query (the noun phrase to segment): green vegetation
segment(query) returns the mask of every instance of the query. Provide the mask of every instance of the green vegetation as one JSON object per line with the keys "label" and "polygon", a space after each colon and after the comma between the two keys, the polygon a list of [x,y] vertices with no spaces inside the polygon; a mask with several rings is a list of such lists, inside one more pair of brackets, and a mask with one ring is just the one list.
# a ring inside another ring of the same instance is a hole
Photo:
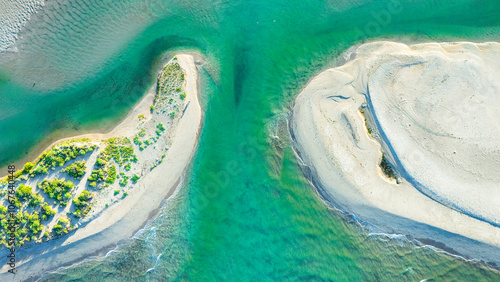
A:
{"label": "green vegetation", "polygon": [[125,137],[126,138],[112,138],[107,140],[108,144],[106,148],[103,150],[98,158],[99,162],[98,165],[103,166],[108,163],[112,157],[120,166],[129,161],[130,157],[134,154],[134,150],[129,139]]}
{"label": "green vegetation", "polygon": [[16,196],[21,199],[25,201],[32,197],[33,192],[32,191],[32,187],[28,186],[23,185],[25,184],[20,184],[17,190],[16,191]]}
{"label": "green vegetation", "polygon": [[142,129],[138,132],[138,136],[140,137],[144,137],[146,134],[146,132],[144,128]]}
{"label": "green vegetation", "polygon": [[180,96],[185,98],[185,94],[181,92],[183,92],[183,88],[184,72],[180,66],[177,62],[173,62],[164,66],[163,71],[159,74],[157,82],[157,92],[155,96],[154,105],[156,110],[164,113],[168,110],[166,106],[172,104],[176,101],[172,96],[182,93]]}
{"label": "green vegetation", "polygon": [[89,191],[85,190],[76,198],[72,200],[74,204],[77,209],[73,214],[77,217],[85,217],[87,214],[91,209],[90,201],[91,201],[93,195],[89,192]]}
{"label": "green vegetation", "polygon": [[74,140],[69,142],[58,145],[47,151],[43,152],[34,164],[28,163],[24,165],[24,170],[29,173],[30,177],[33,177],[40,174],[47,174],[49,169],[54,169],[58,166],[62,166],[68,161],[77,157],[81,155],[85,155],[88,151],[93,151],[96,147],[95,145],[83,144],[76,144]]}
{"label": "green vegetation", "polygon": [[49,180],[45,179],[40,183],[39,182],[38,187],[44,191],[50,198],[54,199],[58,202],[64,206],[66,205],[71,197],[70,191],[74,186],[73,182],[61,180],[57,178],[53,180]]}
{"label": "green vegetation", "polygon": [[19,224],[15,230],[9,229],[8,218],[8,211],[6,207],[0,204],[0,221],[1,227],[0,232],[1,244],[7,247],[9,247],[7,240],[8,236],[9,237],[13,234],[16,240],[16,246],[21,246],[30,241],[36,241],[39,235],[44,228],[40,221],[39,212],[28,213],[27,211],[22,212],[20,211],[15,214],[15,218]]}
{"label": "green vegetation", "polygon": [[[21,226],[15,235],[21,245],[28,241],[35,241],[46,240],[66,234],[73,229],[67,214],[58,218],[56,206],[61,210],[65,209],[58,205],[65,206],[69,203],[75,204],[71,211],[71,219],[86,217],[92,208],[91,203],[94,195],[90,186],[99,189],[115,184],[118,176],[120,187],[126,187],[130,180],[136,184],[140,178],[138,174],[128,175],[124,174],[132,169],[132,162],[139,162],[133,146],[137,145],[142,150],[157,142],[162,134],[166,131],[165,123],[157,123],[152,136],[142,127],[133,138],[133,143],[127,138],[109,138],[97,157],[96,162],[88,181],[88,189],[73,198],[75,184],[71,181],[67,181],[63,179],[41,179],[36,185],[42,192],[38,193],[30,186],[23,184],[19,184],[14,205],[21,210],[17,216],[21,223]],[[90,139],[81,139],[59,144],[45,151],[33,162],[28,162],[19,170],[15,172],[16,181],[19,182],[38,175],[48,174],[52,170],[61,167],[61,171],[76,179],[84,178],[87,168],[87,158],[77,158],[95,150],[97,146],[90,143]],[[159,88],[154,103],[150,107],[151,113],[159,112],[174,118],[177,114],[179,108],[178,101],[186,98],[182,83],[184,73],[178,64],[175,62],[166,66],[158,79]],[[6,218],[7,208],[0,205],[0,220],[3,227],[0,231],[2,243],[6,243],[7,234],[6,225]],[[52,229],[44,228],[42,221],[50,221],[55,215],[57,222]],[[119,189],[113,190],[116,197],[121,193],[120,198],[128,197],[128,192]],[[143,123],[147,119],[145,115],[139,115],[138,119]],[[5,196],[8,189],[0,189],[0,195]],[[2,178],[0,186],[7,185],[6,178]],[[46,203],[43,197],[54,199],[54,204],[51,199]],[[106,207],[110,206],[107,202]]]}
{"label": "green vegetation", "polygon": [[60,219],[59,217],[58,223],[53,227],[52,232],[56,234],[57,235],[61,235],[66,234],[72,229],[70,225],[70,220],[66,217],[61,217]]}
{"label": "green vegetation", "polygon": [[86,168],[86,164],[85,160],[81,160],[83,161],[78,161],[68,166],[61,171],[66,172],[68,173],[68,174],[76,179],[80,178],[85,174]]}
{"label": "green vegetation", "polygon": [[106,177],[106,182],[110,184],[113,184],[116,180],[116,175],[117,173],[115,165],[112,165],[109,169],[107,179]]}
{"label": "green vegetation", "polygon": [[56,214],[56,212],[52,209],[48,203],[44,203],[42,206],[41,210],[42,212],[42,219],[47,219]]}
{"label": "green vegetation", "polygon": [[89,186],[94,187],[99,183],[104,182],[105,178],[106,179],[108,172],[108,170],[106,169],[100,169],[96,170],[93,170],[91,176],[89,176],[88,180]]}
{"label": "green vegetation", "polygon": [[24,166],[23,171],[27,173],[33,169],[34,168],[34,164],[30,162],[27,162]]}
{"label": "green vegetation", "polygon": [[120,181],[119,184],[119,185],[123,187],[127,185],[129,177],[127,176],[123,176]]}
{"label": "green vegetation", "polygon": [[395,173],[392,167],[386,158],[385,155],[382,155],[382,157],[381,161],[379,165],[381,168],[384,174],[387,178],[397,180]]}
{"label": "green vegetation", "polygon": [[43,197],[40,195],[36,193],[32,193],[31,196],[31,198],[29,200],[29,206],[33,208],[37,207],[39,204],[43,202]]}
{"label": "green vegetation", "polygon": [[134,184],[139,180],[140,176],[139,176],[136,174],[135,173],[131,179]]}
{"label": "green vegetation", "polygon": [[134,142],[134,144],[139,145],[143,144],[142,143],[142,141],[140,140],[138,135],[136,135],[133,140]]}
{"label": "green vegetation", "polygon": [[159,130],[164,131],[166,130],[163,124],[164,123],[160,123],[156,126]]}

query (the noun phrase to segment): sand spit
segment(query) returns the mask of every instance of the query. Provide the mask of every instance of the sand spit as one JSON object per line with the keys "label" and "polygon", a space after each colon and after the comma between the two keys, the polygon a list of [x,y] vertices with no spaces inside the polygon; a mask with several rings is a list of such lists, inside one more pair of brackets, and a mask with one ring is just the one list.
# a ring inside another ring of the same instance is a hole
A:
{"label": "sand spit", "polygon": [[[99,215],[87,224],[66,236],[27,248],[18,249],[16,253],[18,259],[15,281],[22,281],[39,277],[45,272],[75,263],[94,255],[102,255],[112,249],[120,240],[132,237],[158,210],[164,200],[171,195],[182,180],[184,171],[190,162],[196,148],[202,117],[201,108],[198,100],[197,83],[197,73],[194,55],[176,55],[177,62],[185,72],[185,109],[175,128],[174,137],[169,142],[169,147],[161,161],[152,169],[144,173],[127,197],[103,210]],[[128,136],[135,134],[138,114],[144,114],[145,118],[150,118],[148,114],[155,95],[154,87],[131,112],[124,121],[108,134],[87,134],[67,139],[82,138],[90,138],[93,142],[113,137]],[[12,280],[12,274],[6,272],[8,268],[2,265],[0,279]],[[62,143],[66,139],[57,141]]]}
{"label": "sand spit", "polygon": [[[408,46],[404,44],[389,42],[376,42],[360,46],[355,52],[355,58],[341,67],[326,70],[313,79],[296,99],[290,125],[297,152],[304,163],[310,167],[325,197],[336,206],[376,225],[386,231],[412,235],[418,238],[429,238],[439,242],[465,256],[486,260],[500,265],[500,134],[500,43],[433,43]],[[383,156],[394,170],[395,178],[387,177],[380,166]]]}

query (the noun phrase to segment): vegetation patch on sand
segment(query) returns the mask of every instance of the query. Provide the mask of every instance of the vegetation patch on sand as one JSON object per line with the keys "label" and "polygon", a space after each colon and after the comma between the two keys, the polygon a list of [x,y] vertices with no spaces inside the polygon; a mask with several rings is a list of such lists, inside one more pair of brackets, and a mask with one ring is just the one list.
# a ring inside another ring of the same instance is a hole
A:
{"label": "vegetation patch on sand", "polygon": [[[140,181],[146,170],[152,170],[162,162],[174,136],[174,130],[180,118],[186,96],[185,83],[185,72],[174,58],[164,67],[158,76],[157,88],[152,105],[135,120],[135,129],[127,136],[117,136],[97,142],[87,138],[76,139],[58,144],[45,151],[33,162],[26,163],[14,176],[17,187],[15,205],[18,210],[16,217],[20,223],[15,233],[17,247],[30,242],[40,242],[63,236],[96,217],[105,209],[121,201],[130,194],[135,185]],[[7,239],[11,233],[8,228],[7,213],[7,177],[0,181],[0,239],[3,247],[7,246]]]}

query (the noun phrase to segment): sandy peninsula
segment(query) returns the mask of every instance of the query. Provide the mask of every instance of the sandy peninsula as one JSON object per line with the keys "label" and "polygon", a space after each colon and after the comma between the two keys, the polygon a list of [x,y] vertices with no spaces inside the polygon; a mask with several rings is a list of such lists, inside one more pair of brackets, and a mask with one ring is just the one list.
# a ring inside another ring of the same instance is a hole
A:
{"label": "sandy peninsula", "polygon": [[351,59],[345,65],[324,71],[313,79],[296,99],[291,118],[290,129],[298,157],[313,171],[314,181],[323,196],[335,206],[377,226],[384,232],[405,234],[437,241],[465,257],[480,259],[500,265],[500,135],[500,43],[432,43],[412,45],[390,42],[375,42],[360,46],[349,55]]}
{"label": "sandy peninsula", "polygon": [[[19,259],[17,263],[17,273],[14,280],[19,281],[40,277],[44,273],[80,261],[89,256],[102,255],[113,249],[120,240],[132,237],[158,210],[165,199],[172,195],[183,179],[184,172],[187,168],[195,151],[201,126],[202,116],[201,108],[198,99],[198,82],[196,64],[201,60],[193,55],[182,55],[175,56],[175,61],[185,73],[182,77],[184,84],[185,94],[180,93],[183,101],[183,107],[174,112],[168,113],[157,112],[157,115],[171,115],[172,124],[175,120],[174,132],[170,132],[166,129],[169,136],[163,138],[157,129],[156,140],[164,138],[165,147],[161,147],[159,142],[151,145],[138,153],[139,159],[145,160],[133,165],[138,166],[137,174],[142,175],[139,179],[120,200],[101,209],[95,214],[89,213],[91,219],[74,231],[60,238],[18,249],[16,255]],[[67,141],[71,139],[89,138],[94,142],[114,137],[126,137],[133,139],[138,129],[138,116],[141,125],[147,124],[152,118],[153,109],[151,106],[155,100],[156,86],[154,86],[120,124],[108,134],[87,134],[59,140],[55,144]],[[6,273],[7,267],[3,266],[0,270],[0,278],[12,280],[12,274]],[[154,134],[157,121],[151,126]],[[157,153],[159,145],[162,151]],[[103,200],[100,205],[105,205]]]}

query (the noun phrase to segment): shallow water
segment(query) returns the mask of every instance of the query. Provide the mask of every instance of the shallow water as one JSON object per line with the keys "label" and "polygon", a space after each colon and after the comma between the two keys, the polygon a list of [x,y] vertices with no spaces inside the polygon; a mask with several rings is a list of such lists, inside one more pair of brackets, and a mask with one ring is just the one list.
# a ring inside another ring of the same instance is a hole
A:
{"label": "shallow water", "polygon": [[62,1],[49,1],[27,26],[17,44],[19,52],[0,54],[0,151],[0,164],[4,165],[21,157],[46,135],[57,130],[69,134],[92,129],[105,130],[125,114],[151,84],[161,55],[168,51],[196,50],[206,57],[201,86],[206,95],[205,121],[196,156],[182,188],[144,232],[104,258],[91,260],[44,278],[48,280],[113,280],[134,279],[154,281],[167,278],[171,280],[373,280],[488,280],[499,279],[498,274],[481,264],[463,261],[414,244],[399,237],[369,236],[350,217],[328,209],[302,174],[290,145],[286,124],[290,106],[302,87],[318,72],[341,62],[336,57],[355,43],[376,38],[392,38],[407,41],[469,40],[477,41],[500,40],[500,5],[493,1],[372,1],[238,1],[107,1],[72,1],[71,7]]}

